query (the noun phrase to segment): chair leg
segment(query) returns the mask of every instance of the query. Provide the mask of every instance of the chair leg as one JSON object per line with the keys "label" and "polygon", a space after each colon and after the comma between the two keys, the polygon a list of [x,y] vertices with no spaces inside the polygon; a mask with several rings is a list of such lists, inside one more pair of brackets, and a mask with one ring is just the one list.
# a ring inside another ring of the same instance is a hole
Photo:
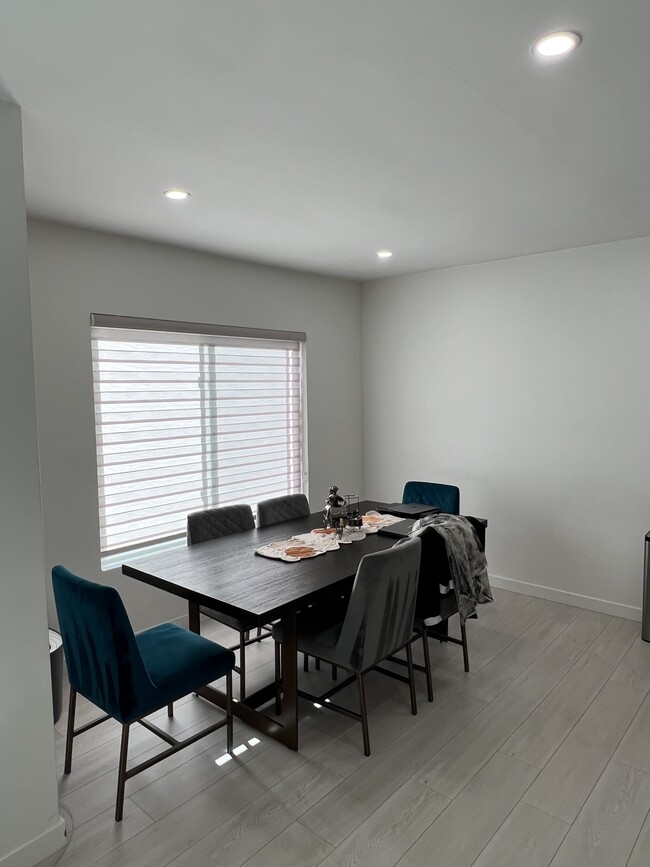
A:
{"label": "chair leg", "polygon": [[333,664],[331,666],[331,675],[333,680],[337,680],[338,675],[337,674],[337,666]]}
{"label": "chair leg", "polygon": [[368,728],[367,711],[363,678],[363,673],[357,673],[357,682],[359,694],[360,710],[364,749],[364,755],[369,757],[370,753],[369,733]]}
{"label": "chair leg", "polygon": [[173,702],[168,704],[167,713],[168,713],[168,717],[173,717]]}
{"label": "chair leg", "polygon": [[320,658],[316,657],[315,658],[315,669],[318,671],[320,671],[321,667],[321,662]]}
{"label": "chair leg", "polygon": [[465,624],[461,621],[460,627],[461,629],[462,646],[463,650],[464,668],[465,672],[469,672],[469,660],[467,640],[466,629]]}
{"label": "chair leg", "polygon": [[122,821],[123,815],[124,794],[126,779],[126,770],[130,724],[122,724],[122,732],[118,772],[117,793],[115,819],[118,822]]}
{"label": "chair leg", "polygon": [[309,670],[309,658],[308,654],[303,654],[303,668],[304,672],[308,672]]}
{"label": "chair leg", "polygon": [[430,654],[430,650],[428,642],[428,636],[425,628],[421,635],[423,644],[424,663],[426,671],[425,676],[426,676],[427,692],[428,701],[433,703],[434,699],[433,692],[432,675]]}
{"label": "chair leg", "polygon": [[411,701],[411,710],[413,715],[417,715],[417,704],[415,686],[415,682],[412,655],[412,646],[410,642],[406,644],[406,653],[409,681],[409,685]]}
{"label": "chair leg", "polygon": [[70,690],[68,708],[68,716],[66,738],[64,769],[64,774],[70,774],[71,770],[72,753],[74,733],[74,723],[76,707],[76,698],[77,692],[71,685]]}
{"label": "chair leg", "polygon": [[233,724],[232,701],[232,672],[229,671],[226,676],[226,704],[227,724],[226,728],[227,736],[227,752],[232,754],[233,746]]}
{"label": "chair leg", "polygon": [[281,666],[280,643],[274,640],[275,650],[275,681],[276,685],[275,696],[275,712],[278,717],[281,713],[281,688],[280,684],[281,678]]}
{"label": "chair leg", "polygon": [[239,661],[240,695],[240,701],[244,701],[245,697],[246,682],[245,667],[245,645],[246,640],[245,636],[249,633],[240,633]]}

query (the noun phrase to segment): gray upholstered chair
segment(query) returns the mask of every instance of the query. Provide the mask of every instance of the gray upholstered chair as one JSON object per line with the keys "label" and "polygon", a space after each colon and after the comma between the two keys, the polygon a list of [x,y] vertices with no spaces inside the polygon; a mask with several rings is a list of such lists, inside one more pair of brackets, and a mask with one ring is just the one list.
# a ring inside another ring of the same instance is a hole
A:
{"label": "gray upholstered chair", "polygon": [[[291,494],[268,499],[258,503],[257,510],[257,527],[262,527],[310,515],[310,507],[307,497],[303,494]],[[304,654],[304,671],[309,670],[309,656]],[[316,667],[320,669],[320,662],[316,659]],[[256,634],[260,637],[260,628]]]}
{"label": "gray upholstered chair", "polygon": [[240,532],[255,529],[255,522],[251,507],[247,504],[238,504],[194,512],[187,516],[187,536],[188,544],[195,544],[234,534]]}
{"label": "gray upholstered chair", "polygon": [[[427,627],[421,618],[416,615],[416,625],[418,632],[422,635],[425,654],[425,668],[427,672],[427,685],[429,700],[433,700],[431,677],[431,670],[428,653],[429,650],[426,635],[437,639],[442,642],[448,642],[461,645],[463,650],[464,670],[469,673],[469,657],[465,625],[461,620],[461,639],[449,636],[448,627],[448,619],[458,612],[455,594],[451,593],[445,598],[440,600],[440,612],[441,622],[436,626]],[[460,515],[460,489],[456,486],[436,482],[408,481],[405,485],[402,499],[403,503],[420,503],[425,505],[438,507],[443,513]],[[445,556],[444,544],[440,538],[431,540],[429,544],[442,545],[443,557]],[[428,576],[423,573],[422,580],[428,580]],[[426,541],[422,547],[427,548]]]}
{"label": "gray upholstered chair", "polygon": [[[193,545],[256,528],[250,504],[238,504],[195,512],[187,515],[187,544]],[[225,625],[239,633],[239,642],[229,649],[239,651],[239,663],[234,670],[239,674],[240,700],[245,698],[246,691],[245,646],[268,636],[259,634],[253,639],[249,639],[249,632],[258,625],[220,612],[205,606],[200,606],[200,612]]]}
{"label": "gray upholstered chair", "polygon": [[[390,549],[365,555],[360,562],[346,610],[333,599],[331,608],[325,610],[319,605],[297,614],[297,648],[351,672],[351,676],[319,697],[300,690],[299,696],[361,721],[365,756],[370,754],[369,734],[363,676],[372,668],[409,684],[412,714],[417,712],[411,649],[411,643],[419,576],[421,543],[418,538],[400,540]],[[356,680],[359,692],[360,714],[328,701],[324,701]],[[383,668],[377,664],[403,648],[407,651],[408,678]],[[279,644],[282,640],[282,628],[278,624],[272,629],[276,642],[276,681],[281,684]]]}
{"label": "gray upholstered chair", "polygon": [[259,502],[257,508],[257,526],[261,527],[310,515],[310,507],[307,498],[304,494],[292,494],[269,499]]}
{"label": "gray upholstered chair", "polygon": [[[414,664],[414,669],[425,673],[426,677],[428,700],[433,702],[433,686],[429,642],[429,638],[462,646],[465,672],[469,672],[469,656],[465,622],[460,621],[461,639],[448,634],[448,619],[459,612],[457,599],[453,585],[444,538],[432,527],[427,527],[417,536],[421,541],[421,553],[420,574],[412,642],[422,639],[424,665]],[[480,522],[474,518],[469,518],[476,530]],[[450,587],[449,591],[443,594],[439,588]],[[404,660],[395,658],[394,662],[404,665]],[[479,544],[484,544],[484,539],[479,536]],[[433,624],[425,621],[438,620]]]}

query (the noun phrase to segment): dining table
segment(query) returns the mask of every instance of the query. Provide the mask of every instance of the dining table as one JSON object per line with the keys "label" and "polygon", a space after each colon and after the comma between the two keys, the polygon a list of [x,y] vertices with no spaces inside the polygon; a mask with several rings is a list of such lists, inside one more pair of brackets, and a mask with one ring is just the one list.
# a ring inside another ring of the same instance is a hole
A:
{"label": "dining table", "polygon": [[[227,536],[198,544],[126,561],[122,565],[123,574],[188,601],[189,630],[200,633],[199,606],[205,606],[261,627],[275,621],[280,621],[283,636],[281,651],[283,701],[279,715],[271,712],[277,686],[274,681],[246,696],[245,700],[233,702],[233,715],[247,724],[293,749],[298,750],[298,674],[296,636],[296,613],[339,592],[344,593],[351,585],[362,557],[366,554],[387,549],[395,543],[396,539],[376,532],[366,533],[363,538],[322,554],[292,562],[260,556],[255,551],[271,544],[323,527],[323,512]],[[226,705],[226,694],[210,685],[197,689],[197,694],[224,709]],[[359,505],[362,514],[381,506],[377,501],[364,501]]]}

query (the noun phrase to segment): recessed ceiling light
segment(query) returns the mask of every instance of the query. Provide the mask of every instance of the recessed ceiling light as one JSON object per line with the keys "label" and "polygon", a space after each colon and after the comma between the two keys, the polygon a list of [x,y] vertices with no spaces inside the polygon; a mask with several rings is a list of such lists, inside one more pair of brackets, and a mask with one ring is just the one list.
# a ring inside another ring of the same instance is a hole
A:
{"label": "recessed ceiling light", "polygon": [[187,191],[179,189],[170,189],[164,191],[163,195],[168,198],[174,200],[183,200],[187,199],[192,195]]}
{"label": "recessed ceiling light", "polygon": [[386,249],[382,249],[382,250],[377,251],[377,257],[381,259],[386,259],[390,258],[394,255],[392,251]]}
{"label": "recessed ceiling light", "polygon": [[534,44],[532,48],[533,53],[543,58],[563,56],[567,54],[576,48],[581,43],[581,38],[579,34],[575,32],[565,31],[558,31],[546,35],[537,40]]}

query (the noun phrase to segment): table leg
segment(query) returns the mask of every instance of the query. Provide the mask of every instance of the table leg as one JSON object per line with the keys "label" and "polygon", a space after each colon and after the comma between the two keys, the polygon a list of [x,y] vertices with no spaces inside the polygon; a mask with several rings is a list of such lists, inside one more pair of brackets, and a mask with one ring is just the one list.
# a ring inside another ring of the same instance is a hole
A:
{"label": "table leg", "polygon": [[189,630],[197,634],[200,634],[200,615],[198,602],[188,601],[189,625]]}
{"label": "table leg", "polygon": [[292,611],[282,618],[283,639],[281,648],[282,654],[282,671],[283,695],[281,719],[286,735],[285,744],[293,749],[298,750],[298,679],[296,625],[296,613]]}
{"label": "table leg", "polygon": [[[282,709],[278,722],[257,709],[260,704],[270,702],[275,696],[275,684],[269,684],[251,695],[247,695],[245,700],[233,702],[232,709],[233,715],[252,727],[277,740],[291,749],[298,750],[298,676],[296,632],[296,612],[288,612],[281,619],[283,634],[282,651],[282,672],[283,694]],[[209,686],[198,688],[196,693],[220,707],[225,708],[225,694]],[[190,628],[192,628],[192,603],[190,603]]]}

